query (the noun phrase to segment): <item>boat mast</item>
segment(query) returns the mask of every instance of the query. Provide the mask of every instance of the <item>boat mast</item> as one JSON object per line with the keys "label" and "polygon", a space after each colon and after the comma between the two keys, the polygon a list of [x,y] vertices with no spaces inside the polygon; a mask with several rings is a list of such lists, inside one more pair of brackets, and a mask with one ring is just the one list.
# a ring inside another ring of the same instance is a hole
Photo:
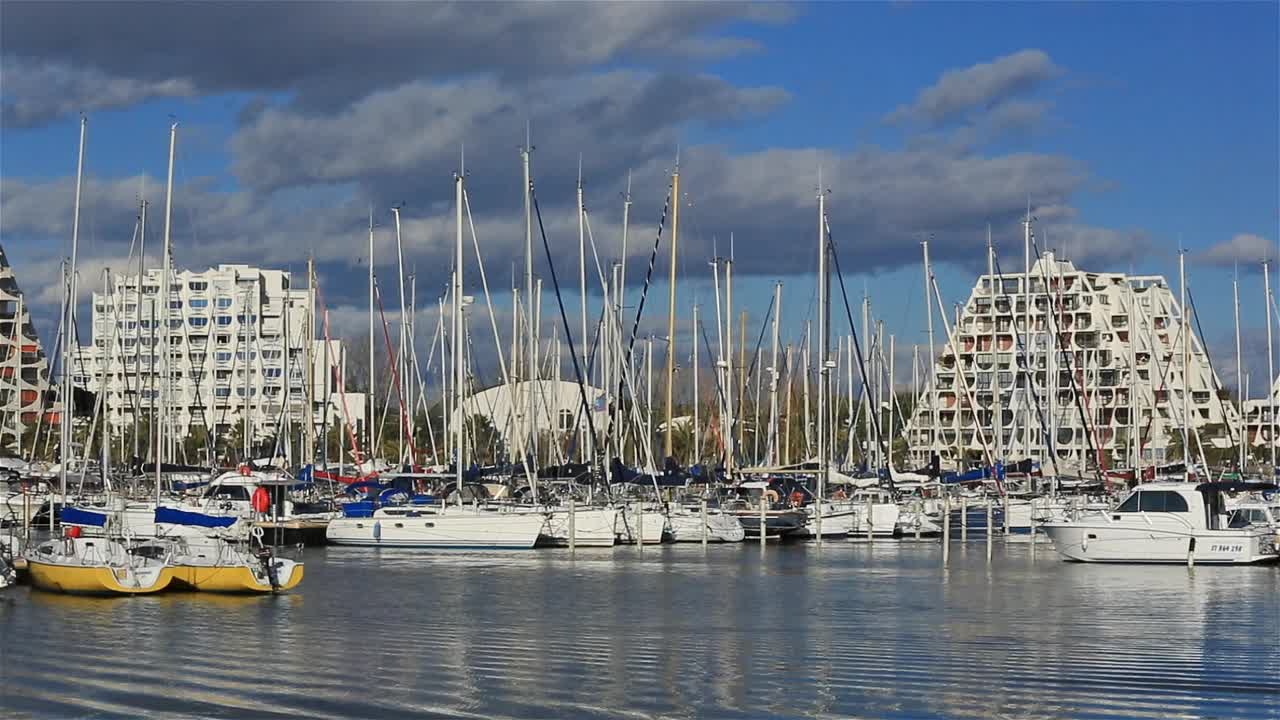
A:
{"label": "boat mast", "polygon": [[779,456],[778,437],[778,415],[779,409],[778,398],[779,376],[778,360],[779,346],[779,321],[782,283],[778,281],[775,285],[774,300],[774,315],[772,327],[772,339],[770,377],[770,414],[768,460],[769,465],[777,465]]}
{"label": "boat mast", "polygon": [[[525,464],[537,462],[538,437],[535,388],[538,375],[537,327],[533,272],[531,181],[530,156],[532,151],[530,126],[526,124],[526,142],[520,152],[523,176],[523,197],[525,224],[525,297],[527,341],[527,372],[524,385],[526,400],[527,445],[524,449],[521,460]],[[530,472],[532,501],[536,504],[538,499],[537,472]]]}
{"label": "boat mast", "polygon": [[995,432],[994,447],[997,460],[1004,459],[1003,438],[1003,416],[1001,404],[1002,387],[1000,382],[997,322],[998,315],[996,307],[997,296],[996,287],[997,280],[994,269],[995,257],[991,226],[988,222],[987,229],[987,242],[988,272],[990,296],[991,338],[991,386],[993,390],[993,415]]}
{"label": "boat mast", "polygon": [[1179,248],[1180,313],[1182,344],[1182,379],[1183,383],[1182,404],[1183,463],[1187,466],[1185,471],[1190,472],[1191,463],[1190,448],[1190,398],[1191,388],[1189,358],[1191,326],[1187,311],[1186,296],[1185,263],[1185,251]]}
{"label": "boat mast", "polygon": [[[1022,435],[1024,451],[1027,457],[1032,457],[1031,448],[1032,427],[1031,416],[1031,343],[1032,339],[1030,282],[1031,278],[1031,225],[1030,202],[1028,197],[1024,226],[1024,272],[1022,284],[1023,308],[1023,332],[1025,340],[1022,350],[1023,359],[1022,368],[1023,381],[1020,406],[1022,423],[1019,429]],[[1057,352],[1057,341],[1050,343],[1052,352]],[[1043,267],[1041,271],[1043,278]]]}
{"label": "boat mast", "polygon": [[[1239,294],[1238,269],[1233,278],[1233,306],[1235,329],[1236,373],[1238,392],[1242,390],[1243,372],[1243,366],[1241,344]],[[1245,398],[1242,394],[1239,398],[1240,417],[1239,424],[1239,439],[1238,472],[1243,474],[1246,464],[1246,427],[1244,409]]]}
{"label": "boat mast", "polygon": [[[399,341],[399,353],[395,361],[398,368],[400,383],[398,399],[399,409],[402,415],[405,411],[405,395],[403,389],[407,374],[405,350],[407,346],[407,318],[404,264],[401,228],[400,205],[390,208],[394,217],[396,241],[398,290],[400,306]],[[406,435],[404,422],[397,423],[399,440],[398,449],[398,463],[402,465],[405,461]]]}
{"label": "boat mast", "polygon": [[177,123],[171,124],[166,189],[164,228],[162,244],[162,274],[159,291],[162,321],[161,336],[163,383],[160,393],[161,410],[155,430],[156,434],[155,473],[155,493],[157,505],[160,501],[162,451],[164,447],[162,441],[164,429],[168,426],[171,420],[168,400],[172,382],[170,350],[170,333],[169,312],[170,308],[171,238],[171,219],[173,187],[174,163]]}
{"label": "boat mast", "polygon": [[[590,342],[588,335],[588,303],[586,281],[585,234],[582,177],[582,158],[580,153],[579,160],[576,192],[577,206],[577,218],[579,241],[579,269],[581,320],[581,331],[580,340],[582,364],[584,370],[589,368]],[[590,463],[593,456],[592,446],[594,441],[586,425],[579,423],[578,432],[581,441],[579,445],[580,459],[585,463]],[[570,351],[575,352],[571,345]]]}
{"label": "boat mast", "polygon": [[923,252],[923,265],[925,279],[924,288],[926,299],[927,336],[929,345],[928,358],[928,368],[924,379],[930,390],[928,401],[932,416],[931,423],[929,455],[925,460],[932,468],[932,456],[937,453],[938,438],[940,434],[940,416],[937,404],[938,398],[938,390],[936,383],[935,363],[937,362],[933,317],[933,299],[930,287],[932,276],[930,265],[928,239],[922,242]]}
{"label": "boat mast", "polygon": [[1138,431],[1138,423],[1140,412],[1140,402],[1137,389],[1137,364],[1136,359],[1138,338],[1136,312],[1136,297],[1131,278],[1128,284],[1128,313],[1127,324],[1129,329],[1130,411],[1130,427],[1132,459],[1131,464],[1135,474],[1135,482],[1140,482],[1142,478],[1141,468],[1142,443]]}
{"label": "boat mast", "polygon": [[1272,386],[1275,380],[1272,327],[1272,304],[1273,298],[1270,285],[1269,272],[1270,260],[1265,260],[1263,264],[1264,276],[1264,303],[1266,307],[1268,374],[1268,382],[1267,389],[1269,409],[1268,444],[1270,448],[1270,460],[1273,480],[1276,476],[1277,447],[1276,428],[1278,424],[1276,414],[1276,393]]}
{"label": "boat mast", "polygon": [[[140,200],[140,246],[138,272],[135,297],[137,318],[143,318],[143,287],[145,272],[145,236],[148,201],[144,198]],[[140,458],[140,440],[139,435],[140,427],[141,403],[137,402],[134,407],[133,418],[133,454],[134,458]],[[140,360],[135,360],[135,387],[139,389],[136,397],[141,397],[142,375],[142,364]],[[136,336],[141,337],[140,329]],[[141,328],[142,322],[137,324]]]}
{"label": "boat mast", "polygon": [[[673,429],[672,425],[673,405],[674,365],[676,344],[675,333],[676,293],[676,277],[678,242],[678,227],[680,202],[679,187],[679,159],[677,154],[676,166],[672,174],[672,223],[669,277],[669,307],[667,327],[668,346],[667,351],[665,399],[664,459],[673,455]],[[730,452],[730,464],[732,461]]]}
{"label": "boat mast", "polygon": [[825,497],[829,453],[827,431],[829,371],[828,365],[829,347],[827,268],[827,248],[825,240],[825,194],[822,184],[821,170],[819,170],[819,184],[817,190],[817,246],[818,320],[818,339],[819,343],[817,405],[817,445],[818,459],[816,535],[819,543],[822,535],[822,503]]}
{"label": "boat mast", "polygon": [[725,262],[725,334],[724,389],[726,397],[726,408],[724,428],[722,429],[726,450],[726,468],[731,478],[735,467],[735,450],[733,434],[735,417],[732,375],[732,272],[734,260],[731,242],[730,256]]}
{"label": "boat mast", "polygon": [[455,267],[453,277],[453,359],[456,426],[455,431],[455,480],[458,506],[462,506],[462,496],[465,453],[465,424],[464,391],[462,306],[463,262],[463,191],[464,176],[461,170],[455,174],[456,235],[455,242]]}
{"label": "boat mast", "polygon": [[369,449],[368,462],[368,472],[374,472],[374,459],[376,455],[374,426],[376,421],[375,345],[374,322],[375,300],[375,290],[373,212],[370,206],[368,224],[368,284],[369,306],[368,322],[369,354],[368,423],[366,431]]}
{"label": "boat mast", "polygon": [[692,410],[693,423],[692,436],[693,456],[690,460],[690,465],[700,464],[701,459],[700,427],[699,408],[700,403],[699,384],[699,355],[697,338],[699,330],[698,311],[698,305],[694,304],[692,310],[692,353],[691,370],[693,387]]}

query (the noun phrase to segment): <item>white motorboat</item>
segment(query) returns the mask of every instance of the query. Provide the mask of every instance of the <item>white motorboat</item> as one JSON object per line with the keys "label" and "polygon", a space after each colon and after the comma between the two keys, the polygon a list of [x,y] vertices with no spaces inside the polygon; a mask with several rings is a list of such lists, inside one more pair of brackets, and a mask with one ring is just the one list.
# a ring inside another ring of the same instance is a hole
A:
{"label": "white motorboat", "polygon": [[445,549],[528,549],[534,547],[544,526],[545,517],[542,513],[517,511],[496,507],[443,507],[436,505],[401,505],[379,508],[362,517],[340,517],[329,522],[326,532],[328,542],[337,545],[345,545]]}
{"label": "white motorboat", "polygon": [[1216,483],[1158,482],[1140,485],[1112,510],[1083,514],[1073,520],[1048,522],[1043,527],[1058,552],[1066,559],[1083,562],[1181,563],[1243,564],[1274,561],[1278,559],[1275,530],[1251,524],[1231,528],[1225,509],[1223,493],[1275,489],[1275,485],[1251,483]]}
{"label": "white motorboat", "polygon": [[701,506],[677,505],[670,506],[667,518],[668,528],[673,542],[701,543],[705,534],[707,542],[742,542],[745,538],[745,531],[737,516],[723,511],[717,507],[708,507],[704,518]]}

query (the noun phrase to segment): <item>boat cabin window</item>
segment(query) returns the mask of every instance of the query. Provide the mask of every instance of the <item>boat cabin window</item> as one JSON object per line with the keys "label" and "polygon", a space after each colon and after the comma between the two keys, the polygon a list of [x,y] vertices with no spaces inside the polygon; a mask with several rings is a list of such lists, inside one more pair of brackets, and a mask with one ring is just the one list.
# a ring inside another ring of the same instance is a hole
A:
{"label": "boat cabin window", "polygon": [[1139,497],[1142,493],[1134,493],[1127,498],[1121,505],[1116,508],[1115,512],[1119,513],[1136,512],[1139,510]]}
{"label": "boat cabin window", "polygon": [[1144,512],[1156,512],[1185,513],[1189,511],[1186,501],[1180,494],[1170,491],[1144,491],[1139,492],[1140,500],[1140,509]]}
{"label": "boat cabin window", "polygon": [[206,496],[207,499],[233,500],[240,500],[247,501],[251,498],[247,487],[236,485],[220,485],[211,488]]}

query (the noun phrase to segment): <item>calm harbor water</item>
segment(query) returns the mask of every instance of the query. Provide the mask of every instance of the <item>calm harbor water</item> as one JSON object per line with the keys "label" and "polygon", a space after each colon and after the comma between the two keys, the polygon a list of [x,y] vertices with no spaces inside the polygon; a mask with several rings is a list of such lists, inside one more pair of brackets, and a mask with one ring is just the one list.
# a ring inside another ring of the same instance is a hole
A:
{"label": "calm harbor water", "polygon": [[320,548],[306,550],[307,576],[299,591],[280,597],[225,597],[189,594],[113,599],[73,598],[14,588],[0,596],[0,714],[7,717],[138,716],[279,717],[683,717],[1280,718],[1280,569],[1065,565],[1048,547],[997,546],[989,564],[983,542],[953,545],[949,569],[943,570],[937,543],[839,543],[817,547],[677,546],[599,550],[432,554],[411,551]]}

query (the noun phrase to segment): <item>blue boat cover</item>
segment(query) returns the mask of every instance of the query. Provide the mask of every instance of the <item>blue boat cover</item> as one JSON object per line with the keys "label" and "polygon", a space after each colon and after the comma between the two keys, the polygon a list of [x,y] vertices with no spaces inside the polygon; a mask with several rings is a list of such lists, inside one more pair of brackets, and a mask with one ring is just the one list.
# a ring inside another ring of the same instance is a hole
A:
{"label": "blue boat cover", "polygon": [[162,507],[158,507],[155,511],[154,522],[210,528],[230,527],[236,522],[236,518],[228,516],[217,516]]}
{"label": "blue boat cover", "polygon": [[73,507],[65,507],[61,510],[60,517],[61,524],[101,527],[105,526],[107,518],[106,514],[81,509]]}

